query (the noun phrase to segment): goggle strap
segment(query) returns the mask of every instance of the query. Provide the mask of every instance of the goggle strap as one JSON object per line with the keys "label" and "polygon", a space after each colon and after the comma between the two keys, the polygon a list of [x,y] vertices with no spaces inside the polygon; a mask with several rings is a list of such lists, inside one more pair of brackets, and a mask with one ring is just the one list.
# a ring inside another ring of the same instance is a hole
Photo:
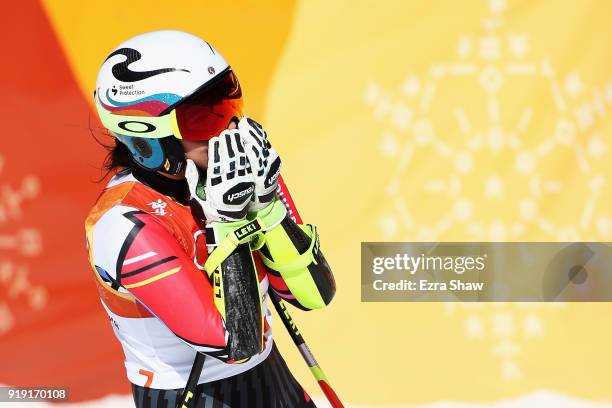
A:
{"label": "goggle strap", "polygon": [[96,97],[95,102],[97,110],[102,121],[108,129],[115,133],[127,136],[158,139],[171,136],[176,122],[176,116],[173,121],[166,115],[158,117],[140,116],[126,116],[113,114],[102,107],[102,106]]}
{"label": "goggle strap", "polygon": [[176,110],[172,109],[169,113],[170,124],[172,129],[173,135],[178,139],[183,139],[178,123],[178,120],[176,116]]}

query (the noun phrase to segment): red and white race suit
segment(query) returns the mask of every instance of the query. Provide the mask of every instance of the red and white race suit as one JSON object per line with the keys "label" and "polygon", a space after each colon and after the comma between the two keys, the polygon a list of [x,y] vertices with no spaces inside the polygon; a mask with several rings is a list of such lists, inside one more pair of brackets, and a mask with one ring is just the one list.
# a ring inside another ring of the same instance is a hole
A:
{"label": "red and white race suit", "polygon": [[[95,272],[95,277],[102,304],[109,316],[112,327],[125,352],[125,365],[129,381],[140,386],[163,389],[183,388],[186,384],[197,350],[216,358],[206,358],[198,384],[236,375],[255,366],[267,357],[272,347],[271,314],[267,304],[268,274],[257,253],[253,253],[258,273],[265,315],[264,328],[264,346],[262,352],[239,364],[227,360],[227,336],[222,319],[213,302],[212,287],[205,272],[196,265],[204,265],[207,258],[205,230],[204,224],[193,216],[190,208],[142,183],[130,173],[121,173],[110,180],[85,221],[90,263]],[[273,276],[272,283],[280,292],[287,293],[287,287],[279,276]],[[289,199],[289,212],[295,212]]]}

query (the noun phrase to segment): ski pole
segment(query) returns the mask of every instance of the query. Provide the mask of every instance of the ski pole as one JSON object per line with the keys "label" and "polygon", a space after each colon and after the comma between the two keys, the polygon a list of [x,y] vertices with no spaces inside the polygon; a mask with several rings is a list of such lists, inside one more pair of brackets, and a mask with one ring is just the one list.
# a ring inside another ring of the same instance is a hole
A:
{"label": "ski pole", "polygon": [[[272,290],[268,290],[275,308],[294,343],[297,347],[311,371],[333,408],[345,408],[331,387],[329,381],[321,369],[309,348],[308,347],[292,319],[282,299],[275,294]],[[279,186],[277,191],[279,197],[288,209],[289,214],[296,223],[302,223],[301,217],[297,209],[282,175],[279,175]]]}
{"label": "ski pole", "polygon": [[205,354],[199,353],[201,352],[196,352],[196,355],[188,380],[180,398],[175,408],[188,408],[194,396],[198,381],[202,371],[205,358]]}
{"label": "ski pole", "polygon": [[304,340],[297,327],[290,315],[283,301],[270,289],[269,294],[273,304],[279,316],[307,365],[333,408],[344,408],[344,406],[331,386],[329,381]]}

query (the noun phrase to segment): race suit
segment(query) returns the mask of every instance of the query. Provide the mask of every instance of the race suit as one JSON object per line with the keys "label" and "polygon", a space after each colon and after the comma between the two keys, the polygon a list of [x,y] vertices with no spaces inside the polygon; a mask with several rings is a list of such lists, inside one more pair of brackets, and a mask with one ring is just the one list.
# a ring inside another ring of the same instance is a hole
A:
{"label": "race suit", "polygon": [[[271,313],[268,307],[268,287],[271,283],[280,296],[293,303],[291,294],[280,276],[267,270],[257,254],[253,253],[263,299],[264,321],[263,349],[260,353],[238,363],[228,359],[226,347],[228,341],[223,321],[213,302],[213,288],[203,268],[207,258],[205,224],[192,214],[186,182],[167,179],[135,170],[121,172],[110,180],[86,220],[86,233],[89,255],[102,305],[108,314],[113,331],[123,347],[127,377],[133,385],[135,400],[144,388],[158,390],[180,390],[186,383],[197,351],[207,354],[198,384],[218,382],[248,372],[268,358],[274,347],[271,328]],[[289,382],[294,382],[300,391],[291,389],[287,392],[301,394],[302,401],[297,401],[292,405],[280,402],[277,406],[300,407],[310,399],[287,370]],[[275,361],[276,366],[285,365],[279,354]]]}

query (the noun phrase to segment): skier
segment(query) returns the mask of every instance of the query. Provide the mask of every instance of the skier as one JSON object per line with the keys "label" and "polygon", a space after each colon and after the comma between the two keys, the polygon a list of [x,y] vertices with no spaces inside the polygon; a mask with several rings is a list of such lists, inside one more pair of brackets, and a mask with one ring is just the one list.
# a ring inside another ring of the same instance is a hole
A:
{"label": "skier", "polygon": [[99,197],[86,220],[86,233],[90,260],[103,307],[108,313],[114,333],[124,349],[127,375],[137,407],[174,407],[186,384],[197,352],[206,356],[190,406],[203,407],[315,407],[313,402],[289,371],[272,338],[268,290],[303,310],[323,308],[335,294],[335,282],[319,246],[318,235],[313,225],[297,225],[292,219],[292,200],[280,200],[278,192],[287,192],[279,176],[281,161],[260,124],[242,114],[242,92],[236,75],[218,51],[202,39],[184,32],[167,30],[145,33],[123,42],[106,58],[98,74],[94,98],[101,122],[115,139],[105,167],[115,173]]}

